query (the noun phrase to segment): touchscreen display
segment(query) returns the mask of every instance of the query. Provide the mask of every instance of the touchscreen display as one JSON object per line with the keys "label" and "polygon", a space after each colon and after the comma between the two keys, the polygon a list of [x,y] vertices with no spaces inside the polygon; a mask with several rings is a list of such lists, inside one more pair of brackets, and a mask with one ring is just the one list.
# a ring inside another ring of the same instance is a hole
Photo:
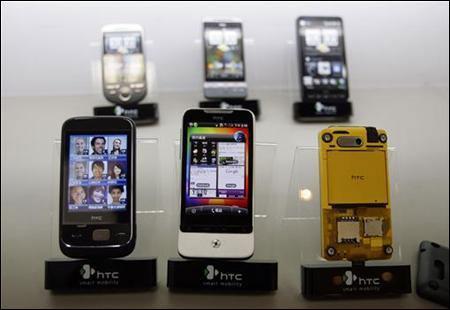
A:
{"label": "touchscreen display", "polygon": [[115,33],[104,33],[104,47],[103,66],[105,82],[108,84],[114,84],[123,82],[130,83],[136,83],[143,82],[144,80],[145,65],[142,47],[142,38],[139,32],[119,32]]}
{"label": "touchscreen display", "polygon": [[242,216],[248,214],[249,194],[249,129],[247,124],[233,123],[189,123],[187,130],[187,136],[185,206],[184,212],[188,215],[193,217],[211,214],[215,216],[228,215]]}
{"label": "touchscreen display", "polygon": [[205,51],[206,81],[212,81],[229,80],[244,81],[243,39],[241,24],[237,23],[212,23],[210,24],[205,24],[204,37]]}
{"label": "touchscreen display", "polygon": [[126,211],[128,206],[127,186],[129,178],[127,169],[128,167],[128,139],[127,135],[120,135],[84,134],[82,135],[70,135],[70,144],[68,158],[68,187],[66,206],[66,211],[70,213],[93,212],[115,212]]}
{"label": "touchscreen display", "polygon": [[299,38],[302,49],[302,73],[301,78],[303,89],[307,99],[318,99],[317,95],[324,95],[329,99],[338,99],[346,94],[348,90],[347,73],[345,58],[342,21],[338,19],[317,18],[305,19],[300,18],[298,27],[299,31]]}

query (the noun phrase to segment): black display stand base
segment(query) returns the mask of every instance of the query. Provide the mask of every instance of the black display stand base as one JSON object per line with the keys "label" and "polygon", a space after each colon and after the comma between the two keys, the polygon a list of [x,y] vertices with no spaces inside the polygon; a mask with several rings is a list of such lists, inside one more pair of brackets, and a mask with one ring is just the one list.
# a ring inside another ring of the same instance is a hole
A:
{"label": "black display stand base", "polygon": [[53,259],[45,261],[45,289],[57,292],[83,291],[120,290],[148,290],[156,287],[156,258],[148,258],[136,259],[130,258],[128,259],[111,259],[97,260],[79,259],[75,260],[61,259]]}
{"label": "black display stand base", "polygon": [[334,103],[310,102],[295,102],[293,105],[293,111],[294,119],[299,122],[347,122],[352,114],[352,103],[348,101],[342,101],[344,102]]}
{"label": "black display stand base", "polygon": [[256,100],[237,99],[233,98],[231,99],[210,100],[204,101],[200,101],[198,105],[202,108],[222,108],[226,109],[227,108],[231,109],[238,108],[248,109],[248,110],[252,111],[256,119],[258,119],[260,114],[259,100],[255,99]]}
{"label": "black display stand base", "polygon": [[308,299],[343,298],[378,297],[392,296],[411,293],[411,286],[410,265],[404,265],[368,266],[354,264],[351,266],[325,266],[322,264],[313,265],[301,265],[301,287],[302,295]]}
{"label": "black display stand base", "polygon": [[170,290],[205,290],[238,291],[272,291],[277,290],[278,282],[278,263],[275,261],[240,261],[218,260],[189,260],[174,258],[176,259],[168,259],[167,285]]}
{"label": "black display stand base", "polygon": [[120,105],[110,106],[94,107],[94,115],[98,116],[105,115],[125,116],[133,119],[136,125],[149,125],[157,123],[159,119],[159,111],[157,103],[138,103],[140,104],[128,105]]}

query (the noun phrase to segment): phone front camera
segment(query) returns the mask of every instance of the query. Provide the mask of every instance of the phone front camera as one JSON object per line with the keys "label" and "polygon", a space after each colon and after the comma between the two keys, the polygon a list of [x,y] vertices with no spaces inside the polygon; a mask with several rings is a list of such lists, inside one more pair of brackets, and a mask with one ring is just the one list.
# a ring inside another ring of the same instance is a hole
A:
{"label": "phone front camera", "polygon": [[362,140],[359,138],[358,137],[355,141],[356,145],[360,146],[362,144]]}

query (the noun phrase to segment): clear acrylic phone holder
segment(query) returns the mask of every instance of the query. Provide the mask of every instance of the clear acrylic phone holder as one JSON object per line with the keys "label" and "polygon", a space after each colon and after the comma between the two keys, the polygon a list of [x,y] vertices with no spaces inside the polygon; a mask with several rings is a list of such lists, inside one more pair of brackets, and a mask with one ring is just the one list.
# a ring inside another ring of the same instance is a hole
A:
{"label": "clear acrylic phone holder", "polygon": [[[284,236],[295,239],[295,244],[299,245],[294,255],[297,262],[307,263],[326,262],[321,256],[320,193],[319,152],[318,147],[312,146],[298,146],[295,150],[294,160],[292,166],[287,204],[282,221],[282,225],[285,230]],[[398,226],[402,225],[401,206],[397,204],[400,188],[398,181],[398,174],[396,161],[397,155],[397,149],[391,146],[388,150],[388,158],[390,185],[391,215],[393,231],[393,243],[394,251],[390,260],[367,262],[369,264],[374,263],[378,264],[385,263],[402,262],[402,257],[401,236],[399,232],[403,230]],[[347,265],[351,262],[345,261],[337,263]]]}
{"label": "clear acrylic phone holder", "polygon": [[[318,146],[298,146],[295,150],[294,159],[292,165],[291,174],[286,207],[282,219],[282,236],[286,239],[281,243],[291,245],[290,250],[286,258],[287,270],[299,270],[299,265],[305,266],[319,266],[326,268],[340,270],[339,268],[356,266],[349,261],[328,261],[321,257],[321,220],[320,191],[319,150]],[[398,165],[397,161],[398,153],[397,148],[392,147],[388,148],[388,163],[390,183],[391,216],[393,236],[393,253],[391,258],[387,260],[378,260],[366,261],[361,268],[369,269],[380,266],[389,271],[409,278],[409,266],[404,266],[405,260],[402,251],[404,232],[402,225],[406,225],[402,215],[404,206],[400,205],[399,198],[401,187],[399,183]],[[402,293],[407,293],[411,283],[406,278],[404,283],[395,283],[392,289]],[[304,295],[312,294],[313,289],[308,288],[306,294],[303,286],[307,285],[314,286],[310,283],[306,283],[303,268],[301,288]],[[312,273],[310,279],[314,278],[317,274]],[[387,286],[387,290],[392,288]],[[357,270],[362,273],[361,269]]]}
{"label": "clear acrylic phone holder", "polygon": [[[163,249],[164,242],[161,242],[161,235],[156,232],[165,230],[165,223],[168,204],[161,204],[159,192],[160,181],[158,182],[160,173],[159,168],[159,143],[158,139],[148,138],[138,138],[136,145],[136,232],[136,245],[134,250],[129,257],[142,258],[140,257],[158,256]],[[51,215],[51,258],[65,258],[59,247],[59,218],[60,170],[60,164],[61,144],[60,140],[53,141],[53,162],[55,163],[53,174],[53,201],[50,217]]]}
{"label": "clear acrylic phone holder", "polygon": [[[254,169],[254,222],[255,252],[251,259],[276,259],[276,252],[274,251],[275,237],[275,228],[278,224],[277,215],[278,217],[278,211],[274,204],[273,197],[273,180],[274,162],[278,144],[272,143],[255,142]],[[177,185],[181,184],[180,175],[181,177],[180,140],[174,141],[174,151],[176,166],[176,179]],[[179,200],[176,206],[177,214],[172,217],[174,220],[172,231],[178,232],[179,221],[180,217],[180,204]],[[177,186],[177,197],[180,197],[180,186]],[[176,243],[174,247],[176,250]]]}

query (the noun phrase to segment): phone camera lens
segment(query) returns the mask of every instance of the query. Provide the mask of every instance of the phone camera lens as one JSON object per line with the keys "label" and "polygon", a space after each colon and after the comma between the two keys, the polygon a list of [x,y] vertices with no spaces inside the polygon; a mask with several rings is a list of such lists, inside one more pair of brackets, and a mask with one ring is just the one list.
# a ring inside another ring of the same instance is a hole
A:
{"label": "phone camera lens", "polygon": [[380,142],[385,143],[387,142],[387,138],[386,134],[380,134],[379,137]]}
{"label": "phone camera lens", "polygon": [[355,142],[359,147],[362,143],[362,140],[359,138],[358,137],[355,141]]}
{"label": "phone camera lens", "polygon": [[327,143],[331,142],[333,138],[333,136],[329,133],[324,133],[326,134],[322,135],[322,140]]}

